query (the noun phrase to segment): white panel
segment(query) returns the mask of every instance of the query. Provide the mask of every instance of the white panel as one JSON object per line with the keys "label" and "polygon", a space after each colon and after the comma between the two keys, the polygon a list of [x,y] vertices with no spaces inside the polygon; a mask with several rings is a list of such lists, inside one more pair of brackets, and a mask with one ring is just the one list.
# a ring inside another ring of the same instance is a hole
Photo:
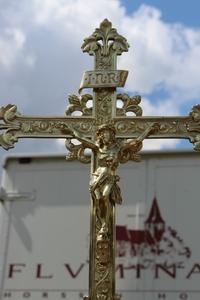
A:
{"label": "white panel", "polygon": [[[36,199],[32,201],[17,201],[11,204],[11,209],[4,207],[0,210],[2,215],[0,236],[1,240],[1,273],[3,273],[1,284],[5,286],[2,299],[20,300],[25,299],[80,299],[88,290],[89,213],[89,194],[88,190],[89,174],[89,166],[82,165],[77,162],[66,163],[61,159],[48,159],[35,159],[29,164],[19,164],[17,160],[12,159],[7,165],[7,171],[4,184],[8,190],[23,192],[36,192]],[[173,154],[156,156],[151,154],[144,156],[142,163],[129,163],[121,166],[118,172],[121,178],[120,184],[123,198],[122,206],[117,205],[117,226],[125,229],[128,239],[124,244],[122,235],[118,240],[122,251],[117,258],[117,289],[123,296],[122,300],[190,299],[195,300],[200,299],[200,254],[199,231],[199,213],[200,209],[199,186],[200,161],[197,155],[182,155]],[[158,210],[156,216],[162,218],[165,226],[160,241],[156,240],[153,229],[156,225],[155,216],[151,216],[154,221],[148,222],[149,230],[145,229],[145,221],[149,216],[155,196],[156,197]],[[149,231],[150,238],[146,236]]]}

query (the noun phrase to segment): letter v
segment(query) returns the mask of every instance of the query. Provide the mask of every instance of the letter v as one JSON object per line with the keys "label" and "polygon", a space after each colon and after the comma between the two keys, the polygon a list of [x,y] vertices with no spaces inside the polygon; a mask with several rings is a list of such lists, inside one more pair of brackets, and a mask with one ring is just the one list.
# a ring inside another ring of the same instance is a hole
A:
{"label": "letter v", "polygon": [[70,274],[72,278],[76,278],[77,277],[84,266],[83,262],[75,273],[73,270],[72,270],[70,265],[68,264],[64,264],[66,268]]}

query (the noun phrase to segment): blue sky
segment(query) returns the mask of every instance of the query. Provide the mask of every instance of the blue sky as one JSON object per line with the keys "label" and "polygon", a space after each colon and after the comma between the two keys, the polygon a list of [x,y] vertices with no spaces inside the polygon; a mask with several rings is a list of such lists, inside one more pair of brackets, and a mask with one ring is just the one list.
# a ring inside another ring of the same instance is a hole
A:
{"label": "blue sky", "polygon": [[139,8],[142,3],[152,6],[159,9],[162,13],[162,17],[163,21],[173,23],[173,22],[177,22],[182,23],[188,26],[190,26],[199,27],[200,23],[199,12],[200,8],[200,4],[198,0],[185,1],[181,0],[170,0],[164,1],[166,0],[145,1],[133,0],[134,1],[128,0],[122,0],[121,3],[126,9],[127,14],[131,14]]}
{"label": "blue sky", "polygon": [[[162,17],[162,21],[169,23],[180,23],[186,26],[194,28],[200,28],[200,19],[199,15],[200,7],[200,3],[198,0],[184,1],[180,0],[172,1],[173,0],[166,1],[156,0],[144,1],[136,0],[132,1],[126,0],[122,0],[121,3],[125,8],[128,15],[132,15],[136,11],[137,11],[142,4],[150,5],[160,10]],[[175,147],[178,148],[187,148],[191,149],[190,143],[186,140],[180,140]],[[151,95],[154,99],[158,97],[166,96],[166,91],[163,89],[159,90],[155,90]],[[188,102],[182,105],[181,114],[187,114],[191,107],[191,104]],[[193,99],[194,103],[199,103],[200,99]]]}
{"label": "blue sky", "polygon": [[[200,22],[199,18],[200,2],[196,0],[186,1],[169,1],[107,0],[19,0],[3,0],[0,4],[0,105],[15,103],[22,114],[41,114],[64,115],[67,95],[71,93],[77,93],[83,71],[92,69],[93,65],[91,57],[82,53],[80,47],[84,38],[92,33],[94,29],[104,18],[108,18],[122,35],[126,37],[131,47],[129,52],[122,55],[119,60],[119,68],[129,70],[129,76],[124,90],[132,95],[139,93],[142,97],[142,106],[146,115],[184,115],[188,113],[193,105],[200,101]],[[20,140],[10,153],[23,152],[65,152],[64,141]],[[145,149],[159,149],[192,148],[189,142],[170,140],[153,140],[145,142]],[[0,155],[4,154],[4,150],[0,150]]]}

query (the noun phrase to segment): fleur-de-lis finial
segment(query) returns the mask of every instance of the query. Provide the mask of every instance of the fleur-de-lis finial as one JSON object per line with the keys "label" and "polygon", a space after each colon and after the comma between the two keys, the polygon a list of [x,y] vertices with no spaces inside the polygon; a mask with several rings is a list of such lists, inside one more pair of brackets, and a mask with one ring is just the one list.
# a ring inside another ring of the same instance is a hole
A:
{"label": "fleur-de-lis finial", "polygon": [[94,55],[96,51],[100,51],[101,56],[107,56],[111,53],[109,52],[111,51],[116,53],[116,55],[121,55],[123,51],[124,52],[128,52],[129,45],[127,41],[123,36],[119,35],[116,29],[112,27],[112,23],[106,19],[102,22],[101,21],[100,27],[95,29],[94,33],[90,36],[84,39],[84,42],[81,48],[82,48],[83,52],[88,52],[90,56],[91,55]]}

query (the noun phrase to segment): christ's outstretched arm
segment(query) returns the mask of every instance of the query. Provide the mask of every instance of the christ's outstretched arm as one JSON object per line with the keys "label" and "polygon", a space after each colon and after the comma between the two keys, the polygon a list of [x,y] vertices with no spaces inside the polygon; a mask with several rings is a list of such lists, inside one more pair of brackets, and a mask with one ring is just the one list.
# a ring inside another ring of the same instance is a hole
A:
{"label": "christ's outstretched arm", "polygon": [[122,144],[122,146],[121,150],[127,150],[129,149],[137,152],[141,149],[143,140],[147,137],[152,133],[156,132],[159,128],[159,124],[158,123],[154,123],[148,127],[147,128],[144,132],[135,139],[131,140],[132,141],[127,141]]}
{"label": "christ's outstretched arm", "polygon": [[70,131],[74,138],[78,139],[79,141],[84,143],[86,146],[87,147],[93,150],[98,150],[98,146],[90,139],[87,138],[81,134],[81,133],[74,129],[69,128]]}

